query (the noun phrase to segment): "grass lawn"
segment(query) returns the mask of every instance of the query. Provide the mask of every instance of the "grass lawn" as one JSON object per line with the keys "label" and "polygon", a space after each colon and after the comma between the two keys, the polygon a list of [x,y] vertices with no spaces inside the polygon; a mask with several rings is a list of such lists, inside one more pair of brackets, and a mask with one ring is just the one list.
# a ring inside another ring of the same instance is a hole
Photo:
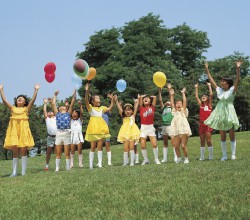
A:
{"label": "grass lawn", "polygon": [[[174,164],[173,159],[173,152],[171,147],[169,150],[167,163],[160,165],[151,164],[143,166],[139,165],[132,167],[121,167],[123,156],[123,150],[122,145],[112,146],[112,160],[113,166],[107,166],[107,157],[104,149],[103,168],[95,168],[91,171],[88,167],[88,150],[83,150],[84,168],[77,168],[77,156],[75,156],[75,167],[70,171],[65,171],[65,160],[63,156],[61,163],[61,172],[55,173],[55,156],[53,155],[51,161],[50,172],[43,171],[45,155],[39,157],[29,158],[28,163],[27,175],[14,178],[7,177],[11,174],[11,161],[0,161],[0,219],[121,219],[250,219],[250,174],[250,155],[249,140],[250,132],[240,132],[235,134],[237,139],[237,160],[220,161],[221,155],[219,135],[213,135],[214,153],[214,161],[198,161],[199,155],[199,137],[193,137],[189,139],[188,145],[190,164]],[[153,153],[149,142],[147,146],[150,161],[153,162]],[[159,158],[162,159],[162,141],[159,141]],[[227,146],[228,155],[230,159],[231,149],[228,141]],[[22,167],[19,160],[19,172]],[[206,148],[206,159],[209,153]],[[97,163],[97,153],[94,161]],[[142,157],[140,153],[140,161]]]}

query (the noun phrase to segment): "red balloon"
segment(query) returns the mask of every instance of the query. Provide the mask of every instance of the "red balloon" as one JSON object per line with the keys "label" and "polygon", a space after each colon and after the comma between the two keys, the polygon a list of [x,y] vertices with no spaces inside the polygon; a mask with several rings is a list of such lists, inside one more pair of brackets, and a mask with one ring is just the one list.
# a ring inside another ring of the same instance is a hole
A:
{"label": "red balloon", "polygon": [[46,81],[50,83],[54,81],[55,77],[55,73],[49,74],[46,73],[45,76]]}
{"label": "red balloon", "polygon": [[45,73],[48,74],[53,74],[56,70],[56,65],[52,62],[50,62],[46,64],[44,68]]}

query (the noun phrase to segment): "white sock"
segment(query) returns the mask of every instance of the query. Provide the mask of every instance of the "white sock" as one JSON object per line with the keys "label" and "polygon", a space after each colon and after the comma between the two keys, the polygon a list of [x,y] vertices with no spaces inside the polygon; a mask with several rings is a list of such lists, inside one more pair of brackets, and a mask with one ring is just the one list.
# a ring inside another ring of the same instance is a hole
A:
{"label": "white sock", "polygon": [[45,167],[48,168],[49,168],[49,164],[46,164]]}
{"label": "white sock", "polygon": [[17,175],[18,167],[18,158],[13,158],[12,163],[13,172],[12,175],[15,176]]}
{"label": "white sock", "polygon": [[123,157],[123,163],[124,161],[123,165],[127,165],[128,161],[128,152],[124,152]]}
{"label": "white sock", "polygon": [[111,164],[111,151],[109,151],[108,153],[107,151],[108,164]]}
{"label": "white sock", "polygon": [[134,150],[130,150],[130,165],[134,165],[134,163],[135,155]]}
{"label": "white sock", "polygon": [[137,154],[139,153],[135,154],[135,163],[139,163],[139,154]]}
{"label": "white sock", "polygon": [[79,155],[78,156],[78,162],[79,166],[80,166],[84,165],[82,164],[83,160],[83,155],[81,154]]}
{"label": "white sock", "polygon": [[25,175],[26,174],[27,160],[27,156],[22,156],[22,175]]}
{"label": "white sock", "polygon": [[147,150],[145,149],[140,150],[142,151],[142,156],[143,154],[144,161],[148,162],[149,160],[148,161]]}
{"label": "white sock", "polygon": [[62,159],[56,159],[56,171],[59,171],[60,165],[60,160]]}
{"label": "white sock", "polygon": [[73,167],[74,165],[74,154],[70,154],[70,166]]}
{"label": "white sock", "polygon": [[89,155],[89,159],[90,169],[94,168],[93,167],[94,154],[95,153],[90,151]]}
{"label": "white sock", "polygon": [[70,170],[70,167],[71,159],[66,159],[66,170]]}
{"label": "white sock", "polygon": [[177,155],[174,147],[173,146],[174,159],[175,162],[177,162]]}
{"label": "white sock", "polygon": [[204,156],[205,152],[205,147],[200,147],[200,159],[203,160],[206,158]]}
{"label": "white sock", "polygon": [[209,158],[210,160],[213,159],[213,146],[209,146],[211,147],[208,147],[209,154]]}
{"label": "white sock", "polygon": [[102,151],[98,151],[98,165],[101,166],[102,166]]}
{"label": "white sock", "polygon": [[232,156],[235,156],[236,152],[236,139],[235,141],[231,141],[231,146]]}
{"label": "white sock", "polygon": [[163,160],[166,161],[167,161],[168,147],[163,147]]}
{"label": "white sock", "polygon": [[155,149],[154,147],[153,150],[155,161],[159,160],[158,157],[158,145]]}
{"label": "white sock", "polygon": [[221,146],[223,157],[227,157],[226,146],[226,142],[222,141],[221,142]]}

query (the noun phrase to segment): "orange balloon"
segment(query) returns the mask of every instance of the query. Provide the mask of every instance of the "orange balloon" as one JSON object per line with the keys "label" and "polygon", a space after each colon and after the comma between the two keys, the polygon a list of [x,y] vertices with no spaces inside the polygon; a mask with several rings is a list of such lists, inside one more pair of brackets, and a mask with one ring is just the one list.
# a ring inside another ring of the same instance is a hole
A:
{"label": "orange balloon", "polygon": [[87,80],[92,80],[96,75],[96,69],[94,67],[90,67],[89,70],[89,74],[87,78]]}

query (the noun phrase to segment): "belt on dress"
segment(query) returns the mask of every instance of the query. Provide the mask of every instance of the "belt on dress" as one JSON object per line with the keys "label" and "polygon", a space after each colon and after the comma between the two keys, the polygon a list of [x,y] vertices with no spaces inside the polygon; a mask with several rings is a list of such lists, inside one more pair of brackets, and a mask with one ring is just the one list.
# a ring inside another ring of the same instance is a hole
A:
{"label": "belt on dress", "polygon": [[46,134],[50,137],[54,137],[53,138],[57,136],[55,135]]}
{"label": "belt on dress", "polygon": [[68,129],[57,129],[58,132],[68,132],[66,131],[70,132],[72,130]]}

